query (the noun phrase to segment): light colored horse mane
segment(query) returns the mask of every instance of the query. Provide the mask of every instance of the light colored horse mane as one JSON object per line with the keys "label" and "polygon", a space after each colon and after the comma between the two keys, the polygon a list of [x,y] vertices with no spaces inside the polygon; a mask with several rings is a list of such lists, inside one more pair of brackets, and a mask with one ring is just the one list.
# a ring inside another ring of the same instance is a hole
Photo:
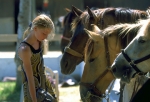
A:
{"label": "light colored horse mane", "polygon": [[[133,39],[126,36],[131,36],[131,33],[134,37],[138,32],[138,31],[141,27],[147,20],[140,20],[138,21],[136,22],[138,23],[134,23],[130,24],[128,23],[122,24],[122,23],[114,25],[111,25],[103,30],[101,30],[101,33],[103,33],[102,37],[103,35],[103,37],[106,36],[111,36],[113,33],[113,35],[115,34],[121,38],[123,38],[127,37],[126,41],[128,41],[125,43],[128,43]],[[85,60],[89,59],[86,57],[89,56],[89,52],[92,46],[90,45],[94,42],[89,38],[89,40],[88,40],[86,45],[85,48]],[[120,43],[124,43],[124,39],[123,41]]]}
{"label": "light colored horse mane", "polygon": [[144,34],[144,36],[147,36],[145,37],[150,38],[150,32],[149,34],[150,30],[150,18],[148,19],[143,21],[144,23],[140,30],[139,30],[138,34]]}

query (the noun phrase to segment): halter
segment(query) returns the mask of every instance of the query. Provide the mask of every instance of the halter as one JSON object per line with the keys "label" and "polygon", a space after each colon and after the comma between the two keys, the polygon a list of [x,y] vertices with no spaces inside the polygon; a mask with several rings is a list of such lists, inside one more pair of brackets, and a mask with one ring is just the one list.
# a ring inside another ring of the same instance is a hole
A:
{"label": "halter", "polygon": [[122,50],[122,53],[124,57],[128,62],[132,68],[135,68],[133,69],[137,72],[135,73],[143,73],[145,72],[141,72],[137,67],[136,64],[137,64],[146,60],[150,58],[150,54],[141,58],[140,58],[136,60],[131,60],[127,54],[126,55],[124,50]]}
{"label": "halter", "polygon": [[65,47],[65,50],[64,51],[74,56],[81,58],[83,58],[83,54],[81,54],[78,52],[74,50],[69,47]]}
{"label": "halter", "polygon": [[[92,94],[95,96],[96,95],[102,98],[106,97],[106,95],[101,93],[96,87],[96,86],[100,79],[101,79],[109,72],[113,72],[111,71],[110,62],[110,57],[108,47],[107,36],[104,36],[105,51],[105,52],[107,63],[107,68],[96,80],[92,83],[86,83],[80,82],[80,85],[82,85],[89,88],[93,91],[95,92],[93,93],[95,94],[91,93]],[[115,80],[113,80],[113,83],[112,83],[110,88],[108,92],[109,94],[111,90]]]}
{"label": "halter", "polygon": [[[97,96],[101,97],[105,97],[106,96],[102,94],[96,87],[96,85],[100,79],[102,79],[110,70],[112,72],[110,68],[110,57],[108,49],[107,38],[108,37],[104,37],[105,50],[106,54],[107,64],[107,69],[95,80],[92,84],[90,83],[86,83],[80,82],[80,84],[90,88],[90,89],[94,90],[94,92]],[[65,47],[65,52],[66,52],[72,55],[77,57],[82,58],[84,57],[83,54],[81,54],[78,52],[74,50],[69,47]]]}

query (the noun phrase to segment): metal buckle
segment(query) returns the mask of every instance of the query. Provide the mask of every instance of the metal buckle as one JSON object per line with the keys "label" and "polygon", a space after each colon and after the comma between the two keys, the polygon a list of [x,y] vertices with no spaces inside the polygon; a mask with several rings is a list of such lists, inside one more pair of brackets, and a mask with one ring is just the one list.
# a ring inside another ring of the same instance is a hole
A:
{"label": "metal buckle", "polygon": [[128,63],[130,63],[130,65],[132,65],[136,66],[136,63],[135,65],[134,60],[132,60]]}

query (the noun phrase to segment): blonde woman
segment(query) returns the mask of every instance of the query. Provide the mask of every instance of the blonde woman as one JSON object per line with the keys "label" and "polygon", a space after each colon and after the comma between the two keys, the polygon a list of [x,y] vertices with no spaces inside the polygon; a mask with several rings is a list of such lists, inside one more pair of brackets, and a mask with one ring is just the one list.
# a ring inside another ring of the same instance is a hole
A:
{"label": "blonde woman", "polygon": [[[20,44],[19,48],[18,49],[18,54],[23,66],[22,67],[22,77],[24,93],[24,102],[41,102],[42,100],[45,102],[57,102],[56,99],[55,93],[48,79],[46,78],[44,65],[43,60],[43,40],[47,38],[49,36],[53,36],[54,32],[54,25],[51,19],[47,15],[43,14],[42,14],[38,16],[31,22],[31,23],[24,33],[24,39]],[[42,93],[48,92],[50,97],[50,100],[47,96],[43,99],[40,99],[44,97],[41,95],[46,95]],[[40,92],[39,96],[37,93],[40,91]],[[39,90],[43,90],[41,91]]]}

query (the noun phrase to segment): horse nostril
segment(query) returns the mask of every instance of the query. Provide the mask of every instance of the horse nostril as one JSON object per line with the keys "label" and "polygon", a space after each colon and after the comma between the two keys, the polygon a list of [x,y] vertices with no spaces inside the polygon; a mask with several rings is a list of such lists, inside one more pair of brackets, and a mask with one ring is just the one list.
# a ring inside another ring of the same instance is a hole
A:
{"label": "horse nostril", "polygon": [[114,72],[116,72],[116,67],[114,65],[112,68],[113,73]]}
{"label": "horse nostril", "polygon": [[68,65],[68,62],[65,63],[65,69]]}

